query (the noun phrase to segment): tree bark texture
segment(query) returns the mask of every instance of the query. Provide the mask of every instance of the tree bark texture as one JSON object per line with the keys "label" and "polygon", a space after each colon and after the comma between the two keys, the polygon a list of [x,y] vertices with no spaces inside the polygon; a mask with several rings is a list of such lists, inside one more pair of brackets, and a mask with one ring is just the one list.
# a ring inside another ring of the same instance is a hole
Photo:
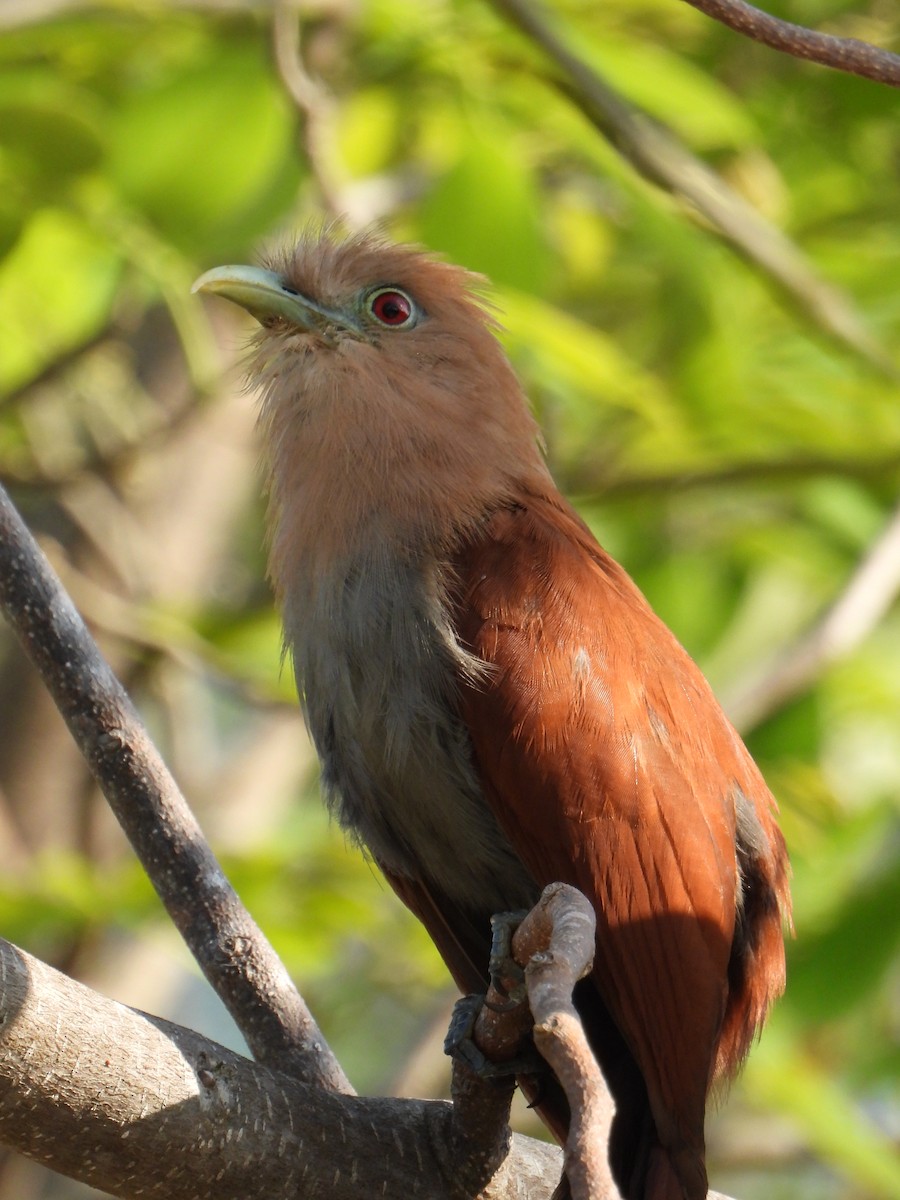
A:
{"label": "tree bark texture", "polygon": [[444,1102],[360,1098],[329,1092],[253,1062],[190,1031],[110,1001],[5,942],[0,942],[0,1139],[30,1157],[125,1200],[305,1200],[356,1200],[360,1197],[414,1197],[418,1200],[549,1198],[561,1171],[561,1154],[557,1148],[515,1135],[507,1162],[478,1188],[460,1185],[452,1151],[451,1106]]}

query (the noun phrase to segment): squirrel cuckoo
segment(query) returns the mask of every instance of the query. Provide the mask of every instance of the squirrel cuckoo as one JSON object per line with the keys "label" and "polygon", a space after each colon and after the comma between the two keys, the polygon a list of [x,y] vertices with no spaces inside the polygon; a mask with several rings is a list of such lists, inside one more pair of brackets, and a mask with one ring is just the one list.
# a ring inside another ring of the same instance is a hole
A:
{"label": "squirrel cuckoo", "polygon": [[[597,916],[596,962],[575,997],[618,1108],[609,1149],[613,1170],[626,1200],[699,1200],[707,1195],[703,1116],[710,1087],[736,1070],[784,981],[782,919],[789,915],[786,853],[768,788],[695,664],[556,489],[543,459],[535,420],[478,295],[481,279],[418,250],[366,235],[342,240],[328,233],[311,235],[263,268],[227,265],[205,273],[194,286],[242,305],[260,322],[248,375],[259,389],[270,489],[270,566],[305,715],[317,749],[330,806],[428,930],[461,990],[483,992],[489,959],[491,913],[532,906],[544,885],[557,880],[573,884],[591,900]],[[551,1129],[565,1132],[565,1101],[550,1088],[538,1103]]]}

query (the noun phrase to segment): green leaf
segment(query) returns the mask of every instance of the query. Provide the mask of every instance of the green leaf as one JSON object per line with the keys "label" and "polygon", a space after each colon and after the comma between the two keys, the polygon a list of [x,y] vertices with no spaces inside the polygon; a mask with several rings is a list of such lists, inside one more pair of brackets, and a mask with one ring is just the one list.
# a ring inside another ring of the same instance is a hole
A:
{"label": "green leaf", "polygon": [[58,209],[48,208],[37,212],[8,256],[0,265],[0,387],[0,392],[24,384],[63,353],[75,348],[101,329],[108,318],[120,272],[120,262],[107,242],[85,226],[78,217]]}
{"label": "green leaf", "polygon": [[43,68],[39,70],[8,72],[0,76],[0,153],[3,163],[3,172],[20,192],[29,194],[34,204],[38,198],[59,199],[69,178],[98,167],[104,154],[103,110],[96,98],[84,90],[69,85]]}
{"label": "green leaf", "polygon": [[[829,924],[817,931],[802,931],[799,940],[790,947],[789,1005],[807,1020],[819,1022],[836,1019],[872,996],[895,962],[900,948],[900,855],[887,853],[882,860],[870,866]],[[900,826],[895,822],[894,828],[885,832],[885,846],[900,845]]]}
{"label": "green leaf", "polygon": [[527,364],[530,376],[541,383],[549,395],[568,401],[566,417],[552,443],[554,454],[566,462],[576,456],[577,448],[593,447],[595,441],[606,461],[609,457],[609,437],[603,435],[616,415],[630,419],[628,435],[632,451],[665,462],[684,449],[686,438],[680,413],[660,381],[630,358],[614,339],[575,316],[528,293],[503,289],[499,297],[500,312],[512,353]]}
{"label": "green leaf", "polygon": [[467,131],[460,155],[427,196],[419,211],[418,234],[425,243],[473,270],[486,274],[495,284],[539,290],[546,279],[548,264],[547,247],[540,221],[535,182],[525,157],[510,131],[495,126],[490,120],[485,120]]}
{"label": "green leaf", "polygon": [[812,1058],[798,1049],[782,1022],[773,1018],[759,1045],[751,1055],[744,1076],[744,1084],[749,1094],[757,1101],[776,1108],[793,1119],[811,1146],[822,1158],[852,1181],[853,1194],[883,1200],[900,1200],[900,1156],[889,1138],[879,1131],[847,1091]]}
{"label": "green leaf", "polygon": [[694,146],[701,149],[745,147],[760,142],[760,134],[752,114],[736,95],[705,71],[692,64],[688,59],[648,40],[634,41],[617,38],[604,33],[602,45],[592,42],[580,45],[578,50],[604,77],[608,83],[649,113],[672,127]]}
{"label": "green leaf", "polygon": [[255,229],[290,203],[300,174],[292,142],[293,116],[281,89],[275,84],[260,42],[244,38],[240,43],[220,45],[201,62],[125,97],[112,130],[111,176],[128,202],[139,208],[177,245],[200,259],[242,241],[248,228]]}
{"label": "green leaf", "polygon": [[220,668],[230,671],[246,682],[250,682],[273,700],[280,700],[292,703],[296,701],[296,688],[292,667],[284,662],[282,651],[283,641],[281,620],[272,604],[261,609],[248,611],[239,614],[209,613],[204,616],[202,628],[215,655],[215,661]]}

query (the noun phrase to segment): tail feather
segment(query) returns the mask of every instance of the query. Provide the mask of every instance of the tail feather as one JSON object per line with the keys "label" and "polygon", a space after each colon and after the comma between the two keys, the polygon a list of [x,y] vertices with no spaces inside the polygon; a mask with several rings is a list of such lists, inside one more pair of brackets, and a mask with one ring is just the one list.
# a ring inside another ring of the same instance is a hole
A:
{"label": "tail feather", "polygon": [[727,1081],[737,1073],[772,1004],[783,993],[785,982],[784,923],[790,924],[789,864],[783,837],[769,812],[760,813],[740,791],[737,798],[737,829],[736,848],[740,870],[741,898],[728,970],[728,1001],[718,1044],[715,1075],[717,1079]]}
{"label": "tail feather", "polygon": [[668,1152],[658,1145],[651,1150],[640,1200],[705,1200],[708,1190],[707,1176],[702,1151],[681,1152],[678,1156],[678,1168]]}

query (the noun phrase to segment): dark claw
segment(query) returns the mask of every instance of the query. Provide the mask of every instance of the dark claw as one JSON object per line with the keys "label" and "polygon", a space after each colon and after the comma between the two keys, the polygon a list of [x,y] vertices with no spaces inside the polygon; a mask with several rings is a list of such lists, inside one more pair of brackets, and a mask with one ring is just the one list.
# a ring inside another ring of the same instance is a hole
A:
{"label": "dark claw", "polygon": [[[523,1002],[526,998],[525,977],[523,969],[515,961],[512,955],[511,945],[513,934],[527,914],[527,910],[493,914],[491,919],[492,933],[492,943],[489,964],[490,979],[495,990],[509,1002],[499,1004],[493,1002],[488,1006],[494,1011],[508,1011]],[[509,987],[510,980],[516,981]]]}
{"label": "dark claw", "polygon": [[493,1064],[477,1046],[473,1038],[475,1022],[484,1003],[484,997],[479,995],[471,995],[462,998],[455,1003],[444,1045],[444,1050],[447,1055],[464,1063],[482,1079],[500,1078],[516,1073],[511,1063]]}
{"label": "dark claw", "polygon": [[473,1041],[474,1025],[485,998],[479,995],[468,995],[457,1000],[453,1008],[450,1023],[444,1041],[444,1051],[448,1056],[459,1059],[478,1072],[480,1068],[480,1063],[486,1063],[486,1058]]}

